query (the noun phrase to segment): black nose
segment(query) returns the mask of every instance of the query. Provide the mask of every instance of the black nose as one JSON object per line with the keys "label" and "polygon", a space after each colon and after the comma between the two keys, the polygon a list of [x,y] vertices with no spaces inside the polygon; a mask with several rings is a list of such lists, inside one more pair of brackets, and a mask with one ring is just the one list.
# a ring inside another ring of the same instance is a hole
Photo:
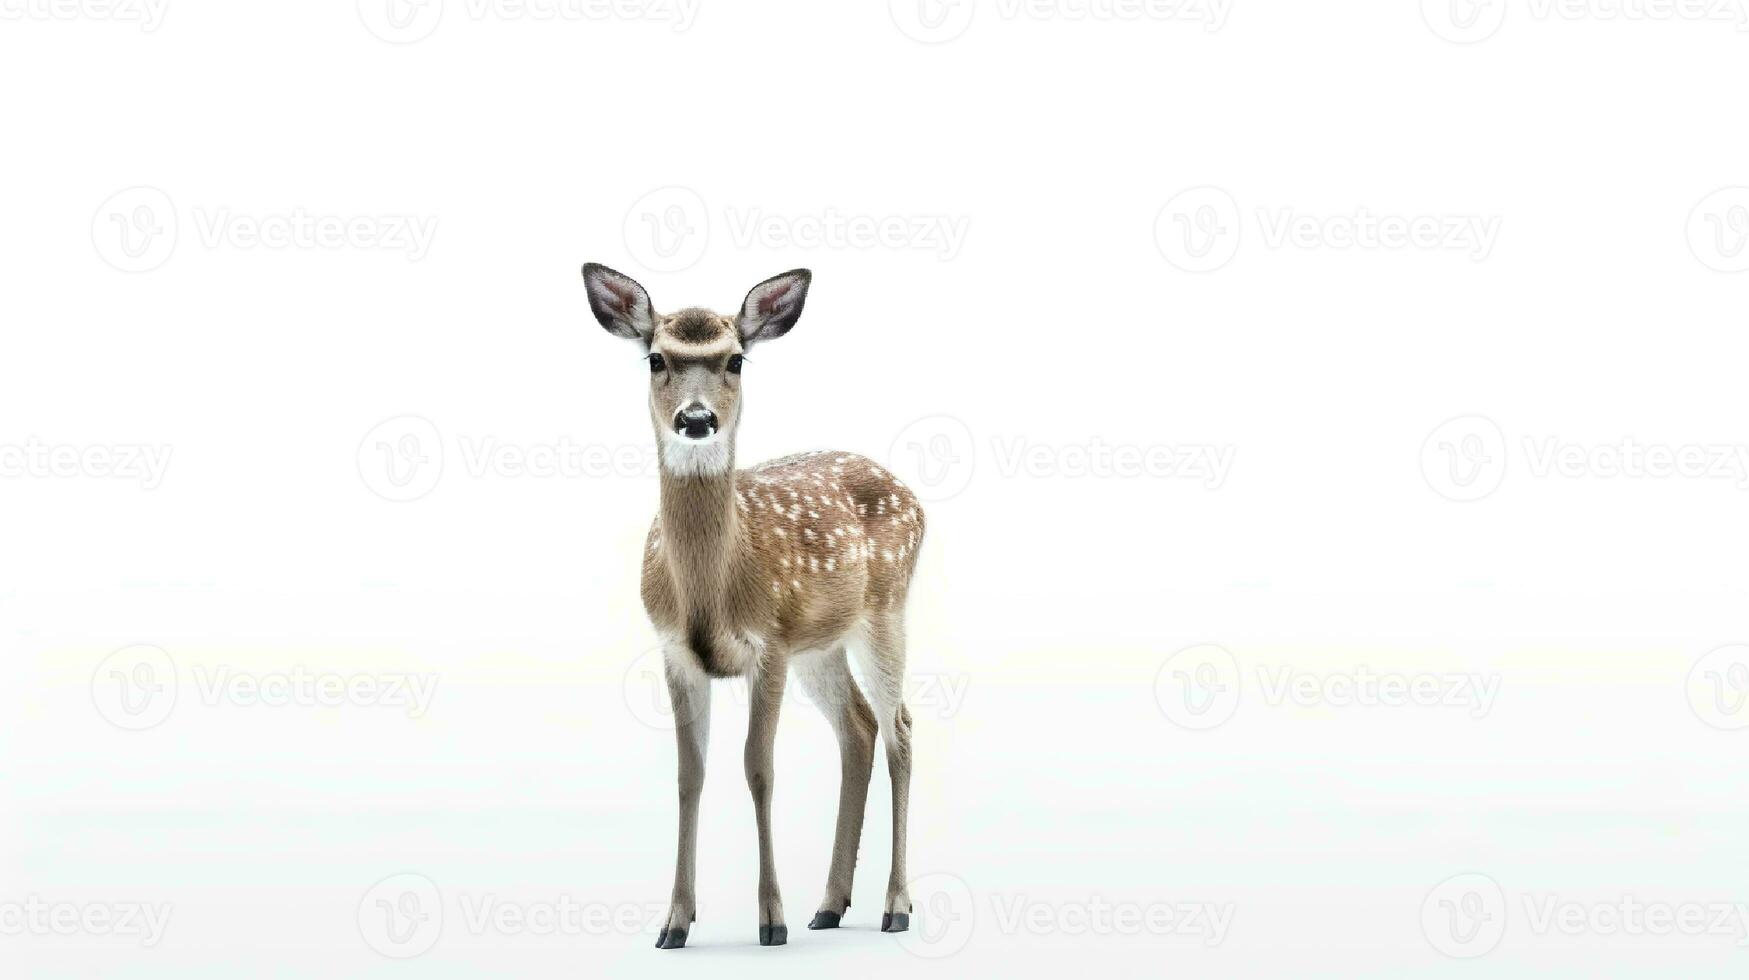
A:
{"label": "black nose", "polygon": [[713,412],[701,406],[691,406],[678,412],[674,421],[675,431],[693,439],[705,439],[717,430],[717,418]]}

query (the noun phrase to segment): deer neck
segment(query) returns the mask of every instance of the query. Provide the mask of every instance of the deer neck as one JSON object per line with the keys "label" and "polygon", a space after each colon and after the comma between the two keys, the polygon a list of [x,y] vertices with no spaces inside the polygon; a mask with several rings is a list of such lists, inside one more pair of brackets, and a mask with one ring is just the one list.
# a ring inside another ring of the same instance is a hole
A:
{"label": "deer neck", "polygon": [[696,607],[721,597],[743,546],[737,503],[731,446],[729,464],[721,472],[676,474],[664,466],[660,480],[660,523],[666,560],[686,605]]}

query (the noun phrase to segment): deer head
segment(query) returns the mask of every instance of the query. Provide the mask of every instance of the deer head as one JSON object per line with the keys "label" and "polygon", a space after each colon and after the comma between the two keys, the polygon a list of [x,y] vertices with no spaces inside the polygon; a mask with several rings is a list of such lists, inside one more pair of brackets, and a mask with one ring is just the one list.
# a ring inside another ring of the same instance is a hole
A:
{"label": "deer head", "polygon": [[721,475],[732,467],[734,438],[740,415],[742,374],[746,351],[756,344],[785,335],[800,317],[812,277],[807,269],[791,270],[757,284],[748,292],[737,314],[727,315],[692,307],[670,314],[655,314],[645,288],[629,277],[595,262],[582,267],[591,310],[607,332],[638,342],[644,350],[650,377],[648,406],[664,471],[678,477]]}

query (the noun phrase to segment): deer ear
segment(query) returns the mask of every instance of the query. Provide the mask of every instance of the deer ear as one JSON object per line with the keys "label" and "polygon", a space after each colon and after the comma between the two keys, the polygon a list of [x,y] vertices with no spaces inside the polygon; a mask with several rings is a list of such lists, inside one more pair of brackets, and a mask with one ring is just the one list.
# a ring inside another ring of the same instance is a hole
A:
{"label": "deer ear", "polygon": [[801,314],[811,280],[811,272],[806,269],[796,269],[765,280],[751,289],[745,299],[737,321],[742,343],[746,345],[783,336],[793,327]]}
{"label": "deer ear", "polygon": [[584,265],[582,270],[591,309],[596,318],[607,331],[617,336],[648,342],[654,330],[653,314],[649,298],[643,287],[633,279],[603,265],[591,262]]}

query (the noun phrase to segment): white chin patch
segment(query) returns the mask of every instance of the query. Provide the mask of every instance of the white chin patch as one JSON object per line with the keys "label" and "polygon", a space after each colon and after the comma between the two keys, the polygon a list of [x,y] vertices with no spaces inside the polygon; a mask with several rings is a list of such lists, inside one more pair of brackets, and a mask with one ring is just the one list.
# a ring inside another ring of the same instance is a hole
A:
{"label": "white chin patch", "polygon": [[731,462],[731,453],[728,441],[719,431],[704,439],[693,439],[672,433],[664,434],[661,460],[664,471],[673,476],[682,477],[718,476],[727,472]]}

